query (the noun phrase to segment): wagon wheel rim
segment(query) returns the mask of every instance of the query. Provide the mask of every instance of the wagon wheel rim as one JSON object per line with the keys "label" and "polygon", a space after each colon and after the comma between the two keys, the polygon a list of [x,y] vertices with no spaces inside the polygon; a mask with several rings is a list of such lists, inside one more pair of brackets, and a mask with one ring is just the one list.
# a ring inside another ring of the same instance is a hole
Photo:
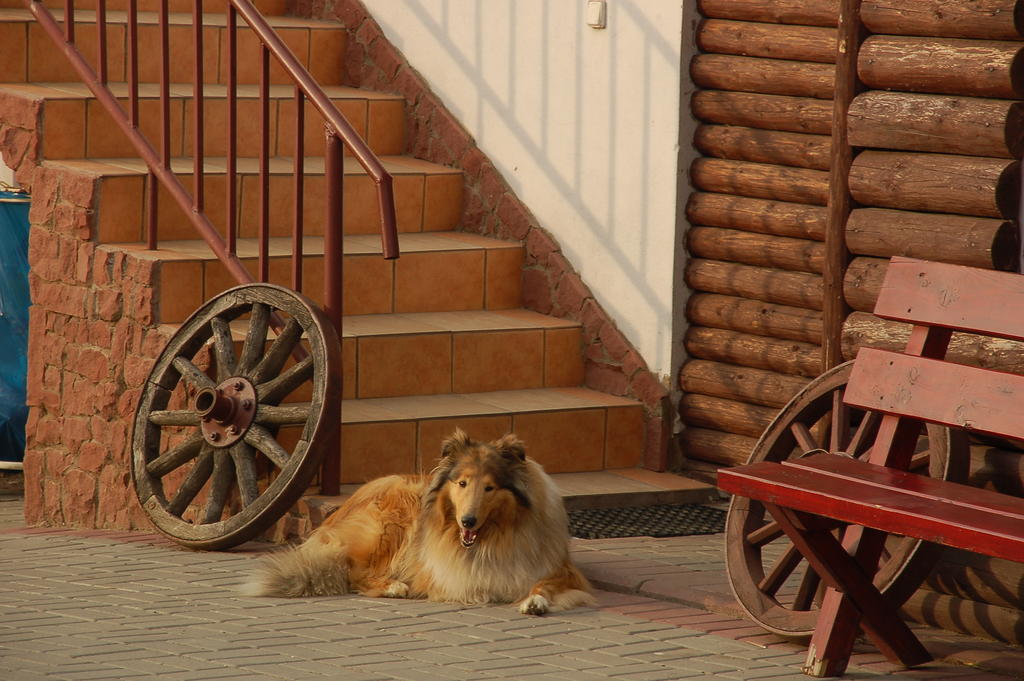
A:
{"label": "wagon wheel rim", "polygon": [[[136,414],[133,436],[133,482],[141,505],[159,531],[185,546],[202,549],[226,549],[258,536],[276,522],[306,491],[319,466],[328,429],[341,427],[330,421],[340,398],[340,348],[336,332],[320,308],[300,294],[271,284],[248,284],[231,289],[210,300],[183,323],[157,359],[144,386]],[[245,339],[236,353],[231,323],[245,327]],[[309,402],[290,402],[308,391]],[[208,370],[201,368],[203,358],[210,358]]]}
{"label": "wagon wheel rim", "polygon": [[[745,612],[764,629],[787,637],[803,637],[812,634],[824,588],[821,581],[759,502],[735,495],[730,504],[726,525],[726,568],[732,592]],[[881,419],[879,414],[842,405],[842,394],[852,369],[853,361],[840,365],[813,380],[784,407],[763,434],[752,451],[749,461],[778,461],[819,451],[866,458]],[[890,535],[874,581],[889,601],[901,603],[910,597],[931,569],[938,547],[912,538]],[[966,477],[969,454],[968,444],[961,432],[928,425],[911,464],[911,470],[938,478],[961,481]]]}

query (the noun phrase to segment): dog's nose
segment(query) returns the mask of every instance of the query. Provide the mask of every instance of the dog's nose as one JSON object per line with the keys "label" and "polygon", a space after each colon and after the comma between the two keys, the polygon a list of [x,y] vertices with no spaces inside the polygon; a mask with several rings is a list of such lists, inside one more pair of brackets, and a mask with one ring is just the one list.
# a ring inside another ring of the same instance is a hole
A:
{"label": "dog's nose", "polygon": [[477,519],[475,516],[470,515],[466,515],[461,518],[461,522],[463,526],[468,529],[473,527],[476,525]]}

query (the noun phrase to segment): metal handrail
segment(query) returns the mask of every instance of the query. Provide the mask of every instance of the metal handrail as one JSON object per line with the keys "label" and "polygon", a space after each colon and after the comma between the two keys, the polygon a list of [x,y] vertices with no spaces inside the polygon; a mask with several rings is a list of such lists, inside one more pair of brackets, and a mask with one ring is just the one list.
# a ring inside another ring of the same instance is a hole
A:
{"label": "metal handrail", "polygon": [[[202,0],[193,0],[194,81],[194,186],[191,194],[170,169],[168,1],[160,0],[160,129],[159,152],[139,129],[138,0],[128,0],[127,54],[128,106],[126,112],[107,84],[106,0],[97,0],[96,22],[99,74],[75,45],[75,0],[64,0],[64,26],[39,0],[24,0],[29,10],[130,142],[149,169],[146,240],[148,248],[157,249],[158,181],[183,211],[194,228],[235,280],[242,284],[268,278],[269,129],[269,56],[273,56],[289,75],[295,86],[296,124],[294,182],[296,201],[294,212],[292,285],[300,291],[303,223],[302,197],[304,158],[303,104],[306,99],[324,116],[326,131],[325,171],[327,186],[326,222],[324,228],[324,310],[340,333],[342,308],[342,203],[345,145],[375,183],[380,211],[383,256],[388,259],[398,258],[397,226],[392,177],[378,158],[339,111],[250,0],[227,0],[228,94],[228,121],[226,239],[221,237],[204,210],[203,181],[203,141]],[[261,103],[260,202],[258,278],[253,276],[234,252],[237,239],[236,138],[237,122],[236,101],[237,31],[239,15],[260,41],[259,87]],[[337,495],[339,473],[337,456],[328,456],[321,473],[321,493]],[[334,434],[334,442],[325,443],[328,451],[337,447],[340,435]]]}

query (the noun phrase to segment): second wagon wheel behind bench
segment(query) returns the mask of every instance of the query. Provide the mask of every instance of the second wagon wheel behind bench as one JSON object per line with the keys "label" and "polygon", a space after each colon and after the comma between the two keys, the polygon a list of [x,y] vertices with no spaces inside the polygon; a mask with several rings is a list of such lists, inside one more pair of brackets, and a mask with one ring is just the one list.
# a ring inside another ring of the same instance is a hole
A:
{"label": "second wagon wheel behind bench", "polygon": [[[141,395],[133,432],[133,480],[141,504],[159,530],[180,544],[199,549],[225,549],[256,537],[279,519],[305,493],[323,455],[321,442],[327,429],[341,427],[325,416],[337,413],[341,377],[339,340],[331,323],[314,303],[289,289],[269,284],[250,284],[232,288],[207,302],[183,323],[157,359]],[[245,329],[245,338],[237,354],[231,324]],[[271,329],[276,321],[282,325],[275,335]]]}
{"label": "second wagon wheel behind bench", "polygon": [[[733,497],[726,522],[726,565],[731,588],[743,610],[763,628],[783,636],[802,637],[813,633],[822,591],[820,580],[760,503],[746,498]],[[815,378],[783,408],[756,443],[748,462],[786,460],[816,450],[865,458],[876,434],[881,414],[850,408],[840,403],[854,363],[849,361]],[[899,604],[908,599],[928,574],[938,554],[937,546],[915,539],[890,535],[875,582],[887,599]],[[929,425],[922,432],[911,470],[933,477],[959,481],[966,480],[969,462],[969,445],[962,432]]]}

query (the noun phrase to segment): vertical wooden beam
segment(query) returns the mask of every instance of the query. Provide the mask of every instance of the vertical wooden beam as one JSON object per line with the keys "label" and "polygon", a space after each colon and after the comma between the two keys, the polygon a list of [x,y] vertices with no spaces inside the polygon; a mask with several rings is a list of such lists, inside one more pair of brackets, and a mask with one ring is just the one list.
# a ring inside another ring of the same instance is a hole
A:
{"label": "vertical wooden beam", "polygon": [[[862,87],[857,76],[857,63],[860,46],[866,34],[860,19],[861,0],[841,0],[839,8],[830,161],[830,188],[825,239],[825,261],[823,275],[823,309],[822,370],[826,371],[842,362],[841,340],[843,324],[850,311],[843,293],[843,285],[849,257],[845,241],[846,222],[854,205],[849,190],[849,173],[854,154],[848,138],[847,116],[850,104]],[[827,588],[808,652],[803,672],[814,677],[837,676],[844,672],[859,628],[860,616],[849,600],[833,588]],[[843,547],[853,553],[862,565],[876,565],[882,549],[882,542],[876,541],[862,542],[862,532],[849,530],[844,536]]]}
{"label": "vertical wooden beam", "polygon": [[841,0],[839,13],[833,108],[829,198],[825,242],[826,253],[823,280],[824,295],[823,306],[822,372],[842,362],[841,340],[843,324],[850,311],[843,294],[843,283],[849,258],[845,240],[846,221],[854,205],[849,190],[849,173],[854,153],[849,143],[847,131],[847,116],[850,103],[862,88],[857,76],[857,62],[860,46],[865,36],[865,31],[860,20],[860,0]]}

